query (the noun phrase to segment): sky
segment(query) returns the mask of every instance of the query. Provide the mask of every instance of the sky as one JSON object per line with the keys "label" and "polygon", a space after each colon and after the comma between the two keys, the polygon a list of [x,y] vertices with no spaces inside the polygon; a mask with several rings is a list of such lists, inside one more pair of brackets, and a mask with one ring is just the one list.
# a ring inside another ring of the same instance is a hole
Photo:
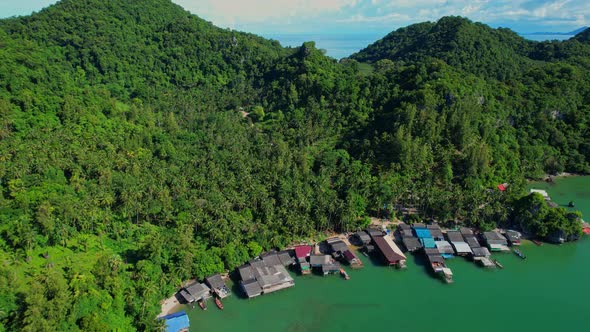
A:
{"label": "sky", "polygon": [[[172,0],[191,12],[219,26],[265,35],[283,33],[307,33],[360,34],[368,32],[377,33],[385,33],[417,22],[434,21],[445,15],[458,15],[488,24],[493,27],[507,27],[520,33],[541,32],[568,32],[590,24],[590,5],[587,0],[398,0]],[[56,2],[56,0],[0,0],[0,17],[29,14]]]}

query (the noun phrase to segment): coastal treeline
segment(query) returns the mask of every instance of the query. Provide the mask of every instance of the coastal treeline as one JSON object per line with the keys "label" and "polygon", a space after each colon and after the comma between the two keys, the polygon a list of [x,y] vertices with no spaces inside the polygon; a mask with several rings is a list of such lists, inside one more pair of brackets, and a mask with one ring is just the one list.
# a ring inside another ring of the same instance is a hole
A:
{"label": "coastal treeline", "polygon": [[[348,59],[337,61],[324,55],[311,41],[293,49],[248,33],[220,29],[165,0],[133,2],[117,0],[65,0],[30,16],[0,20],[0,330],[45,331],[153,330],[160,299],[169,296],[182,281],[234,268],[264,250],[284,247],[293,242],[328,230],[349,231],[367,225],[369,215],[394,217],[403,208],[415,208],[418,217],[452,224],[459,223],[484,229],[513,224],[534,202],[523,203],[525,180],[562,172],[589,173],[590,47],[586,31],[568,42],[530,42],[505,29],[498,30],[454,16],[401,29]],[[541,224],[525,229],[543,236],[557,227],[548,209]],[[499,191],[496,185],[506,183],[506,191]]]}

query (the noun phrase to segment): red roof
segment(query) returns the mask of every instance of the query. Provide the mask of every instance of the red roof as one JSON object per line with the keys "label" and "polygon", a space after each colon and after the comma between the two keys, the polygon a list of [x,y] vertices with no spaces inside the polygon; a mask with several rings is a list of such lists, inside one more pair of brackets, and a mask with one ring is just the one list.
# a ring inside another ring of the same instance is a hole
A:
{"label": "red roof", "polygon": [[500,184],[497,186],[499,190],[503,192],[504,190],[505,192],[506,188],[503,184]]}
{"label": "red roof", "polygon": [[295,246],[295,250],[296,256],[298,258],[300,258],[309,256],[312,250],[312,247],[308,245],[302,245],[298,246]]}
{"label": "red roof", "polygon": [[588,235],[590,235],[590,228],[583,228],[583,232]]}

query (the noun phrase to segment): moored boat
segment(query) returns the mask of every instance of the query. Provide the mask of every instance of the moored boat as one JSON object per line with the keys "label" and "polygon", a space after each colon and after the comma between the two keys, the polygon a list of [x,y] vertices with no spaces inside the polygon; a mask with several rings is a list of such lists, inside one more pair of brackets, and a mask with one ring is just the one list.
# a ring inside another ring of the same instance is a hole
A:
{"label": "moored boat", "polygon": [[494,259],[492,260],[495,265],[501,269],[503,269],[503,266],[498,260]]}
{"label": "moored boat", "polygon": [[205,304],[205,301],[203,300],[199,300],[198,303],[199,307],[203,310],[207,310],[207,308]]}
{"label": "moored boat", "polygon": [[522,259],[526,259],[526,257],[520,250],[516,249],[513,250],[513,251],[516,255]]}
{"label": "moored boat", "polygon": [[215,297],[215,303],[217,307],[221,310],[225,309],[224,308],[223,305],[221,301],[218,297]]}
{"label": "moored boat", "polygon": [[341,275],[343,276],[345,280],[349,280],[350,278],[349,276],[344,269],[340,268],[340,270],[339,270]]}
{"label": "moored boat", "polygon": [[544,244],[540,241],[535,239],[531,241],[538,246],[540,246]]}

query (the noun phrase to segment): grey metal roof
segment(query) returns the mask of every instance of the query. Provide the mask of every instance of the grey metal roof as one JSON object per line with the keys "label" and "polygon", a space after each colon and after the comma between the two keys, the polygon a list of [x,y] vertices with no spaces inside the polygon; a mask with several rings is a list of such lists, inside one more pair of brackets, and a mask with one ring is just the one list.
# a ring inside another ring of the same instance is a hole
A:
{"label": "grey metal roof", "polygon": [[435,241],[435,244],[437,248],[441,254],[452,254],[455,252],[452,246],[449,242],[445,241]]}
{"label": "grey metal roof", "polygon": [[474,234],[472,230],[469,228],[465,227],[461,227],[460,230],[461,234],[465,236],[466,235],[472,235]]}
{"label": "grey metal roof", "polygon": [[383,236],[383,232],[381,230],[373,229],[368,229],[367,232],[371,237],[372,238],[376,236]]}
{"label": "grey metal roof", "polygon": [[460,241],[458,242],[452,242],[452,245],[457,253],[459,254],[463,254],[472,253],[472,251],[469,245],[465,242]]}
{"label": "grey metal roof", "polygon": [[415,237],[411,229],[402,229],[400,232],[401,236],[404,238],[413,238]]}
{"label": "grey metal roof", "polygon": [[340,267],[340,263],[336,262],[332,262],[334,263],[327,264],[323,264],[322,267],[322,271],[327,272],[335,271],[339,271]]}
{"label": "grey metal roof", "polygon": [[364,231],[358,231],[360,232],[356,232],[355,235],[357,237],[362,241],[370,241],[370,236]]}
{"label": "grey metal roof", "polygon": [[421,243],[417,238],[411,237],[404,237],[402,240],[403,243],[407,250],[410,251],[416,250],[423,247]]}
{"label": "grey metal roof", "polygon": [[414,223],[412,226],[412,228],[426,228],[426,225],[422,223]]}
{"label": "grey metal roof", "polygon": [[220,274],[215,274],[215,275],[208,277],[205,280],[208,285],[212,288],[220,288],[225,286],[225,283],[222,278]]}
{"label": "grey metal roof", "polygon": [[509,241],[513,242],[518,241],[521,239],[521,235],[519,232],[511,230],[507,230],[505,234],[505,236]]}
{"label": "grey metal roof", "polygon": [[439,230],[441,229],[439,225],[437,223],[434,223],[430,224],[425,227],[428,227],[426,228],[430,230],[435,229],[439,229]]}
{"label": "grey metal roof", "polygon": [[476,257],[487,257],[491,255],[488,249],[484,247],[479,247],[475,248],[472,248],[473,254]]}
{"label": "grey metal roof", "polygon": [[311,255],[310,258],[310,265],[313,266],[319,266],[325,264],[329,264],[332,260],[330,256],[328,255]]}
{"label": "grey metal roof", "polygon": [[242,288],[248,297],[251,297],[256,296],[261,294],[262,290],[258,282],[254,279],[250,279],[250,280],[243,281],[241,282]]}
{"label": "grey metal roof", "polygon": [[489,245],[494,244],[507,245],[507,239],[498,232],[496,231],[492,231],[488,232],[484,232],[484,237]]}
{"label": "grey metal roof", "polygon": [[202,283],[193,283],[186,287],[185,288],[188,293],[196,299],[198,300],[208,295],[210,291],[210,288],[206,285]]}
{"label": "grey metal roof", "polygon": [[260,259],[256,259],[249,262],[250,265],[253,269],[258,268],[265,268],[267,266],[264,262],[264,261]]}
{"label": "grey metal roof", "polygon": [[287,266],[291,265],[295,263],[295,258],[287,251],[282,251],[278,253],[278,254],[279,259],[283,266]]}
{"label": "grey metal roof", "polygon": [[333,251],[337,252],[339,251],[343,252],[347,250],[348,250],[348,246],[342,241],[340,240],[336,242],[334,242],[330,244]]}
{"label": "grey metal roof", "polygon": [[448,238],[450,242],[464,242],[464,239],[460,231],[448,231],[447,234],[447,238]]}
{"label": "grey metal roof", "polygon": [[424,250],[426,255],[439,255],[440,253],[438,249],[439,248],[425,248]]}
{"label": "grey metal roof", "polygon": [[279,257],[276,252],[271,252],[260,255],[265,265],[270,266],[278,265],[282,265],[281,261],[280,261]]}
{"label": "grey metal roof", "polygon": [[187,303],[191,303],[196,301],[197,300],[184,289],[182,289],[179,293],[181,297],[183,297]]}
{"label": "grey metal roof", "polygon": [[254,276],[252,268],[250,265],[243,265],[238,268],[238,271],[240,275],[241,280],[249,280],[254,278]]}
{"label": "grey metal roof", "polygon": [[444,238],[444,236],[440,227],[438,224],[430,224],[432,225],[427,225],[427,228],[430,232],[433,238]]}
{"label": "grey metal roof", "polygon": [[473,236],[467,236],[469,237],[465,237],[465,242],[473,249],[481,246],[478,240]]}
{"label": "grey metal roof", "polygon": [[400,223],[399,225],[398,223],[398,228],[402,230],[411,230],[411,226],[405,223]]}
{"label": "grey metal roof", "polygon": [[427,255],[427,258],[431,264],[434,263],[444,263],[444,258],[440,255]]}

